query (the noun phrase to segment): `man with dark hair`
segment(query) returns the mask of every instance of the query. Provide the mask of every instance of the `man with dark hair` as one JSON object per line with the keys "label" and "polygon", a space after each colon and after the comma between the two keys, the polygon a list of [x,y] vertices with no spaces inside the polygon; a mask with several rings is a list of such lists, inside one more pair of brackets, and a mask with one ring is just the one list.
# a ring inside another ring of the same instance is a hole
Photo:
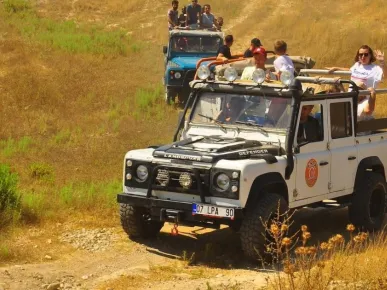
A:
{"label": "man with dark hair", "polygon": [[187,6],[186,13],[187,14],[186,21],[186,26],[193,25],[197,25],[200,20],[202,12],[201,6],[198,4],[198,0],[192,0],[192,4],[190,4]]}
{"label": "man with dark hair", "polygon": [[172,3],[172,9],[169,9],[168,12],[168,20],[169,30],[171,30],[177,27],[179,27],[178,14],[178,9],[179,1],[175,0],[173,0]]}
{"label": "man with dark hair", "polygon": [[314,107],[314,105],[304,105],[301,110],[300,119],[297,137],[297,143],[299,144],[303,142],[312,142],[321,141],[322,139],[322,134],[320,126],[318,120],[311,116],[310,115],[310,114]]}
{"label": "man with dark hair", "polygon": [[229,59],[232,59],[230,48],[232,45],[234,40],[232,35],[227,35],[224,40],[224,45],[223,45],[218,49],[218,53],[217,60],[221,60],[226,61]]}
{"label": "man with dark hair", "polygon": [[251,41],[250,47],[246,50],[244,54],[244,58],[248,58],[253,57],[253,51],[257,48],[261,47],[262,45],[261,41],[257,38],[253,38]]}

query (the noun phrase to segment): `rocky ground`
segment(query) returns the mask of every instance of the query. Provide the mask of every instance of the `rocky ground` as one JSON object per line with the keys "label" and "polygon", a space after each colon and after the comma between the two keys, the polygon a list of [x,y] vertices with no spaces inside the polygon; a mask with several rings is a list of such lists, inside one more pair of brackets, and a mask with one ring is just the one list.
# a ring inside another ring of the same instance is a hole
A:
{"label": "rocky ground", "polygon": [[[256,266],[244,260],[239,241],[239,235],[226,228],[216,231],[197,228],[179,227],[179,235],[175,237],[170,234],[171,225],[167,224],[158,238],[153,241],[131,242],[119,227],[103,228],[75,228],[71,226],[57,225],[58,233],[54,236],[51,229],[31,228],[23,239],[30,242],[21,243],[22,251],[34,251],[40,249],[41,257],[32,263],[14,263],[0,267],[0,290],[69,289],[129,289],[116,281],[122,279],[134,279],[134,281],[143,279],[143,283],[132,283],[131,289],[261,289],[266,285],[266,278],[271,272],[263,271]],[[323,240],[333,233],[342,232],[347,221],[346,217],[347,211],[344,209],[335,211],[319,210],[310,210],[298,215],[298,224],[308,223],[315,240]],[[168,278],[163,277],[162,271],[157,277],[152,274],[152,267],[159,265],[172,265],[177,261],[191,259],[194,252],[195,260],[194,266],[201,270],[200,275],[189,272],[168,272]]]}

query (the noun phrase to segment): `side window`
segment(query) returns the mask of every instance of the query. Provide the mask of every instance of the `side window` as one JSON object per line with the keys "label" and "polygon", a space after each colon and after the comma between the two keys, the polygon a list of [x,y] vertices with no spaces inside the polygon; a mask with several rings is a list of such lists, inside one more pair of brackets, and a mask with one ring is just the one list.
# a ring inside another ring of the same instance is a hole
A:
{"label": "side window", "polygon": [[301,104],[300,118],[299,125],[297,133],[297,142],[298,144],[306,142],[310,143],[315,142],[324,141],[323,114],[323,106],[320,104],[312,104],[304,105],[306,104]]}
{"label": "side window", "polygon": [[352,121],[351,102],[340,102],[336,103],[330,103],[330,121],[331,139],[337,139],[352,136]]}

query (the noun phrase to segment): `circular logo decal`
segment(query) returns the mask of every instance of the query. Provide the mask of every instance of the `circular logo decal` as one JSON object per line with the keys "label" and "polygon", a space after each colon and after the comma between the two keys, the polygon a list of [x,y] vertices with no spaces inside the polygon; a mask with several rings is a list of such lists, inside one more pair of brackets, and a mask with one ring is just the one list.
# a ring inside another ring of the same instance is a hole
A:
{"label": "circular logo decal", "polygon": [[318,178],[318,165],[316,160],[314,159],[310,159],[307,164],[306,166],[305,173],[305,180],[307,184],[309,187],[313,187],[315,184]]}

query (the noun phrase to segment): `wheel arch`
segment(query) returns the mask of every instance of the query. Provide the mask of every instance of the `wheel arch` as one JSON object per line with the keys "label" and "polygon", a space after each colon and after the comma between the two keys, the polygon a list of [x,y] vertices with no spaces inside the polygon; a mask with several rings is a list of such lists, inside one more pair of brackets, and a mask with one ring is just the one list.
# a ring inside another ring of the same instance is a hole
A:
{"label": "wheel arch", "polygon": [[288,189],[287,185],[284,179],[280,173],[276,172],[267,173],[256,177],[250,189],[248,198],[245,207],[252,206],[256,204],[259,200],[262,197],[263,193],[275,193],[282,196],[289,205]]}
{"label": "wheel arch", "polygon": [[381,174],[384,178],[385,179],[386,179],[385,170],[384,166],[381,160],[376,156],[371,156],[361,160],[358,166],[355,179],[355,186],[354,190],[358,189],[361,183],[364,178],[366,172],[370,172],[370,171]]}

